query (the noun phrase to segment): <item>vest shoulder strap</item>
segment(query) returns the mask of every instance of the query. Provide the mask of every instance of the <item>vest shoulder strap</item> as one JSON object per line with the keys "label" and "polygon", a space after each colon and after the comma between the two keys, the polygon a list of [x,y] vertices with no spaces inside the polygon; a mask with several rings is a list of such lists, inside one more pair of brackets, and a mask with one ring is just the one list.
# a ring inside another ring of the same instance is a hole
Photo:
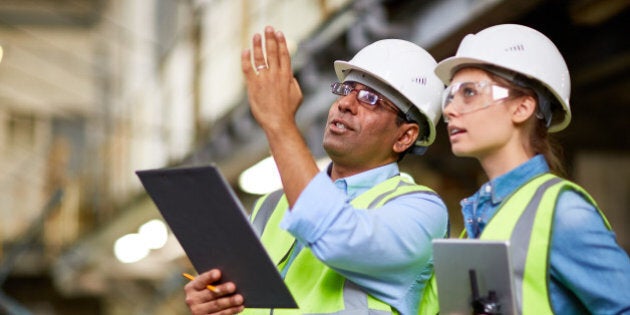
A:
{"label": "vest shoulder strap", "polygon": [[364,193],[358,196],[351,202],[353,206],[357,208],[370,209],[382,206],[388,202],[400,196],[411,194],[422,193],[435,194],[435,192],[426,186],[418,185],[409,180],[399,175],[390,178],[384,182],[380,183]]}
{"label": "vest shoulder strap", "polygon": [[598,205],[594,198],[582,187],[576,183],[565,179],[562,182],[562,186],[559,187],[559,193],[568,190],[572,190],[578,193],[590,203],[598,212],[602,218],[606,227],[610,230],[612,230],[612,227],[603,212]]}
{"label": "vest shoulder strap", "polygon": [[283,195],[282,189],[279,189],[263,197],[258,201],[256,206],[252,214],[252,224],[259,238],[260,238],[262,234],[267,223],[280,199]]}

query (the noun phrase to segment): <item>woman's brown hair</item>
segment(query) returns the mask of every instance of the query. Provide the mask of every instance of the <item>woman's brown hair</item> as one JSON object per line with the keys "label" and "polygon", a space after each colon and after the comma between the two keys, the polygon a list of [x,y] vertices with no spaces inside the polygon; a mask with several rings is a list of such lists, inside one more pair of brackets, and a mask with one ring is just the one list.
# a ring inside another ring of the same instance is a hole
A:
{"label": "woman's brown hair", "polygon": [[537,104],[537,112],[534,118],[535,119],[533,131],[530,136],[530,145],[534,152],[543,155],[552,173],[562,177],[566,177],[566,172],[564,168],[562,154],[561,146],[549,135],[547,125],[545,120],[539,112],[539,99],[537,94],[534,89],[521,86],[514,83],[486,69],[482,69],[488,74],[493,81],[510,89],[510,95],[519,96],[527,95],[533,97]]}

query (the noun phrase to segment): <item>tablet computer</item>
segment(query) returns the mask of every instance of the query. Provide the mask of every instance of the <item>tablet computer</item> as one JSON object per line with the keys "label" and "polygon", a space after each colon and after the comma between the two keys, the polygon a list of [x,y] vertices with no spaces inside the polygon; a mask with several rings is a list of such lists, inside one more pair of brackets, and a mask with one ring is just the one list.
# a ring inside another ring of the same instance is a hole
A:
{"label": "tablet computer", "polygon": [[441,315],[458,314],[473,314],[481,307],[489,307],[485,313],[507,315],[516,314],[516,305],[514,291],[514,285],[508,241],[496,241],[472,239],[434,239],[433,243],[435,274]]}
{"label": "tablet computer", "polygon": [[202,273],[216,267],[222,271],[221,282],[235,282],[238,293],[243,294],[245,306],[251,308],[296,308],[297,305],[276,268],[258,238],[240,201],[229,184],[215,165],[142,170],[136,172],[145,189],[155,204],[198,273]]}

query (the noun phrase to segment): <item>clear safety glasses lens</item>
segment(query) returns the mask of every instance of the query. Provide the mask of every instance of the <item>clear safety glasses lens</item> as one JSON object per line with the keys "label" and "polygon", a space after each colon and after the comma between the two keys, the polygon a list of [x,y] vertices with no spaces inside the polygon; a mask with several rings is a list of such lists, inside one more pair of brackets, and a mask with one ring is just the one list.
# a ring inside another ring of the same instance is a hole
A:
{"label": "clear safety glasses lens", "polygon": [[442,98],[442,108],[444,111],[448,105],[453,105],[458,113],[462,114],[475,111],[489,106],[498,101],[509,97],[510,93],[508,88],[486,81],[482,81],[478,82],[462,82],[451,84],[444,90]]}
{"label": "clear safety glasses lens", "polygon": [[345,83],[336,82],[331,85],[331,89],[332,93],[337,95],[344,96],[348,95],[356,90],[357,92],[357,100],[365,104],[372,105],[376,105],[380,97],[376,93],[366,90],[361,90],[355,89],[352,85]]}
{"label": "clear safety glasses lens", "polygon": [[331,84],[331,92],[336,95],[345,96],[351,93],[353,89],[350,85],[341,83],[339,82],[335,82]]}

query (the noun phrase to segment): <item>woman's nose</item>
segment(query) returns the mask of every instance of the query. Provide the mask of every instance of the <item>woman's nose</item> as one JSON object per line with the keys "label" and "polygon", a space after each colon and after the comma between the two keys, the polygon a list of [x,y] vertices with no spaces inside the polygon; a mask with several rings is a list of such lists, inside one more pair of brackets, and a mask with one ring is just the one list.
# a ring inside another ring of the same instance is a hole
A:
{"label": "woman's nose", "polygon": [[442,114],[445,122],[448,122],[449,118],[455,117],[457,114],[457,113],[454,109],[455,106],[451,105],[452,102],[444,106],[443,109]]}

